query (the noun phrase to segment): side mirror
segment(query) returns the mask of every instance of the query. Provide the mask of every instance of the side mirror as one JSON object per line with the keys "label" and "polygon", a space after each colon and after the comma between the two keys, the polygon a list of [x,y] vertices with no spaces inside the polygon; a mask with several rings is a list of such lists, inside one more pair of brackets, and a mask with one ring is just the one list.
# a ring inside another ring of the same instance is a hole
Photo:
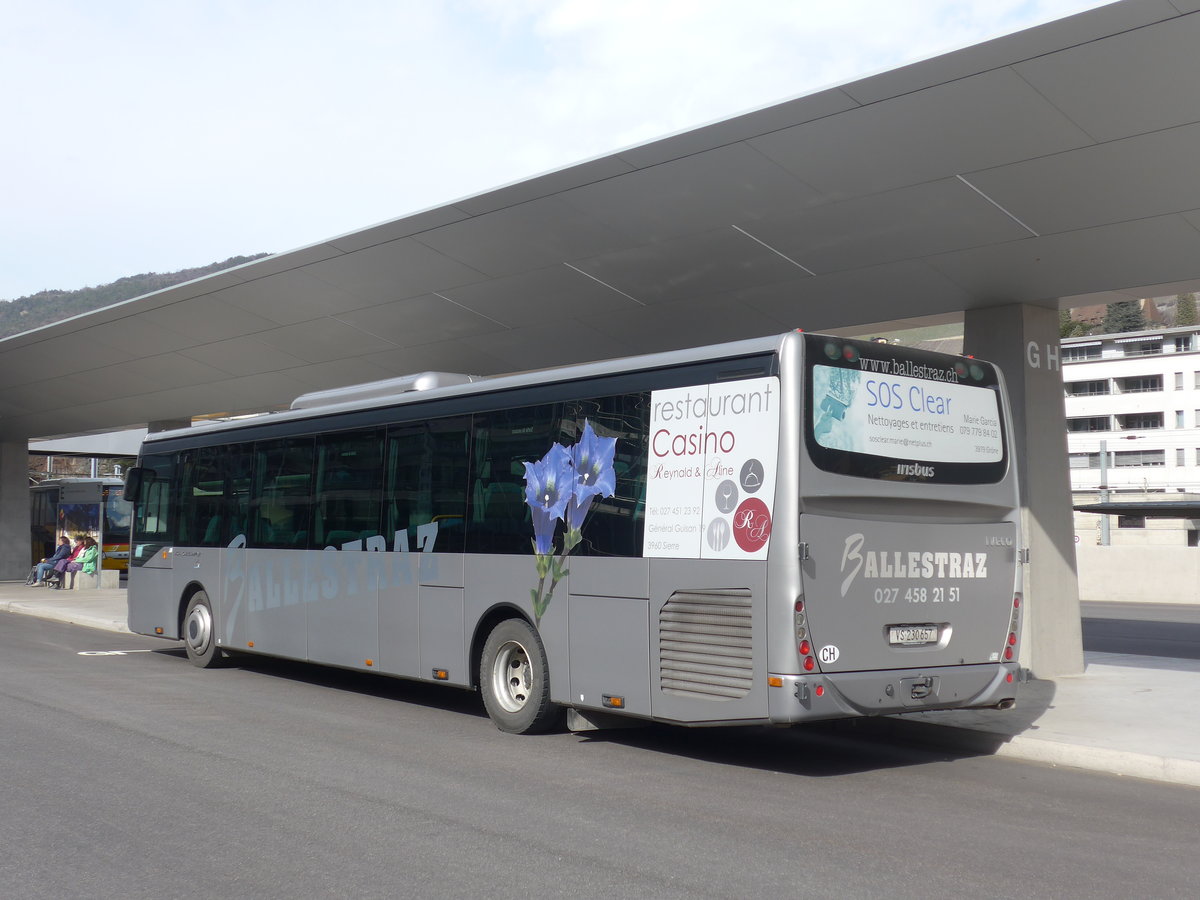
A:
{"label": "side mirror", "polygon": [[126,471],[124,486],[124,499],[131,503],[139,503],[141,490],[144,481],[149,481],[153,479],[153,472],[143,467],[131,467]]}

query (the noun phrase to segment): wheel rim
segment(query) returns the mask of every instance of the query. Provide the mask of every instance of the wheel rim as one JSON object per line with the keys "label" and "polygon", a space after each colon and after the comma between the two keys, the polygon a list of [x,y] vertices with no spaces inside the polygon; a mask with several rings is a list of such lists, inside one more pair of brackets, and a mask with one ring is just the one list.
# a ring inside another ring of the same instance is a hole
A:
{"label": "wheel rim", "polygon": [[492,668],[492,679],[493,693],[503,709],[510,713],[520,712],[528,702],[532,684],[532,669],[528,653],[523,645],[515,641],[507,641],[498,650]]}
{"label": "wheel rim", "polygon": [[196,656],[202,656],[207,650],[211,642],[212,630],[212,620],[211,613],[208,607],[202,604],[198,604],[189,611],[184,624],[184,638],[188,649]]}

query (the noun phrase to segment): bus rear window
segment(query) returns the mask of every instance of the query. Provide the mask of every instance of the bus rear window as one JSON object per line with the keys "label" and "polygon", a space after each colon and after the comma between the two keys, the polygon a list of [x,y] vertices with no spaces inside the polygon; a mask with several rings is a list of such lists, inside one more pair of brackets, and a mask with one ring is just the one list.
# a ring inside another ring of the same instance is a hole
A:
{"label": "bus rear window", "polygon": [[1007,465],[1001,387],[995,367],[980,361],[879,344],[812,336],[807,345],[805,438],[810,457],[822,469],[836,473],[887,480],[961,484],[993,483],[1003,478]]}

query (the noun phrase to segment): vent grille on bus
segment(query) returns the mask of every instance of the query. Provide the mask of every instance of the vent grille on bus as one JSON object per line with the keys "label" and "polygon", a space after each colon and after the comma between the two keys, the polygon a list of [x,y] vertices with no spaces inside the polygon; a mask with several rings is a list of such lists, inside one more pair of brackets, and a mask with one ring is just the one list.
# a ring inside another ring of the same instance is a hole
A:
{"label": "vent grille on bus", "polygon": [[676,591],[661,610],[659,620],[660,687],[665,693],[709,700],[728,700],[745,696],[751,691],[753,675],[751,594],[749,590],[733,589],[722,591]]}

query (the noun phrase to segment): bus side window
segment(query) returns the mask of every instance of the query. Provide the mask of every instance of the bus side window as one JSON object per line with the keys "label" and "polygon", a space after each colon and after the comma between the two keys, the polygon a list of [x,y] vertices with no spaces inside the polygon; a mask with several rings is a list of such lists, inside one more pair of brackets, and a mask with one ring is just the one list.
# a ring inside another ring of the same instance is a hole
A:
{"label": "bus side window", "polygon": [[564,430],[562,404],[545,404],[509,410],[501,410],[475,415],[471,467],[472,486],[468,520],[467,551],[476,553],[532,554],[533,530],[531,513],[525,501],[525,463],[535,464],[543,459],[555,443],[569,442]]}
{"label": "bus side window", "polygon": [[178,543],[209,547],[225,546],[243,527],[244,513],[239,517],[237,494],[240,485],[241,503],[244,507],[248,485],[250,455],[247,444],[186,451],[182,457],[183,482],[180,498]]}
{"label": "bus side window", "polygon": [[249,546],[268,548],[307,548],[312,514],[312,488],[314,445],[312,438],[287,438],[255,444],[254,452],[254,498],[250,510]]}
{"label": "bus side window", "polygon": [[[465,530],[469,417],[453,417],[393,426],[388,432],[386,478],[384,500],[384,534],[391,549],[399,549],[392,544],[398,532],[410,551],[443,552],[462,552],[465,544]],[[431,523],[438,525],[432,543],[418,541],[418,527],[428,534]]]}
{"label": "bus side window", "polygon": [[573,552],[577,555],[639,557],[642,552],[645,519],[646,465],[648,457],[649,392],[639,392],[579,401],[569,405],[568,419],[577,439],[582,436],[587,423],[599,438],[615,438],[613,461],[615,489],[612,497],[596,497],[581,528],[582,541]]}
{"label": "bus side window", "polygon": [[324,435],[318,438],[316,497],[313,521],[316,547],[336,546],[378,535],[380,527],[381,491],[383,479],[382,451],[383,433],[379,430]]}

